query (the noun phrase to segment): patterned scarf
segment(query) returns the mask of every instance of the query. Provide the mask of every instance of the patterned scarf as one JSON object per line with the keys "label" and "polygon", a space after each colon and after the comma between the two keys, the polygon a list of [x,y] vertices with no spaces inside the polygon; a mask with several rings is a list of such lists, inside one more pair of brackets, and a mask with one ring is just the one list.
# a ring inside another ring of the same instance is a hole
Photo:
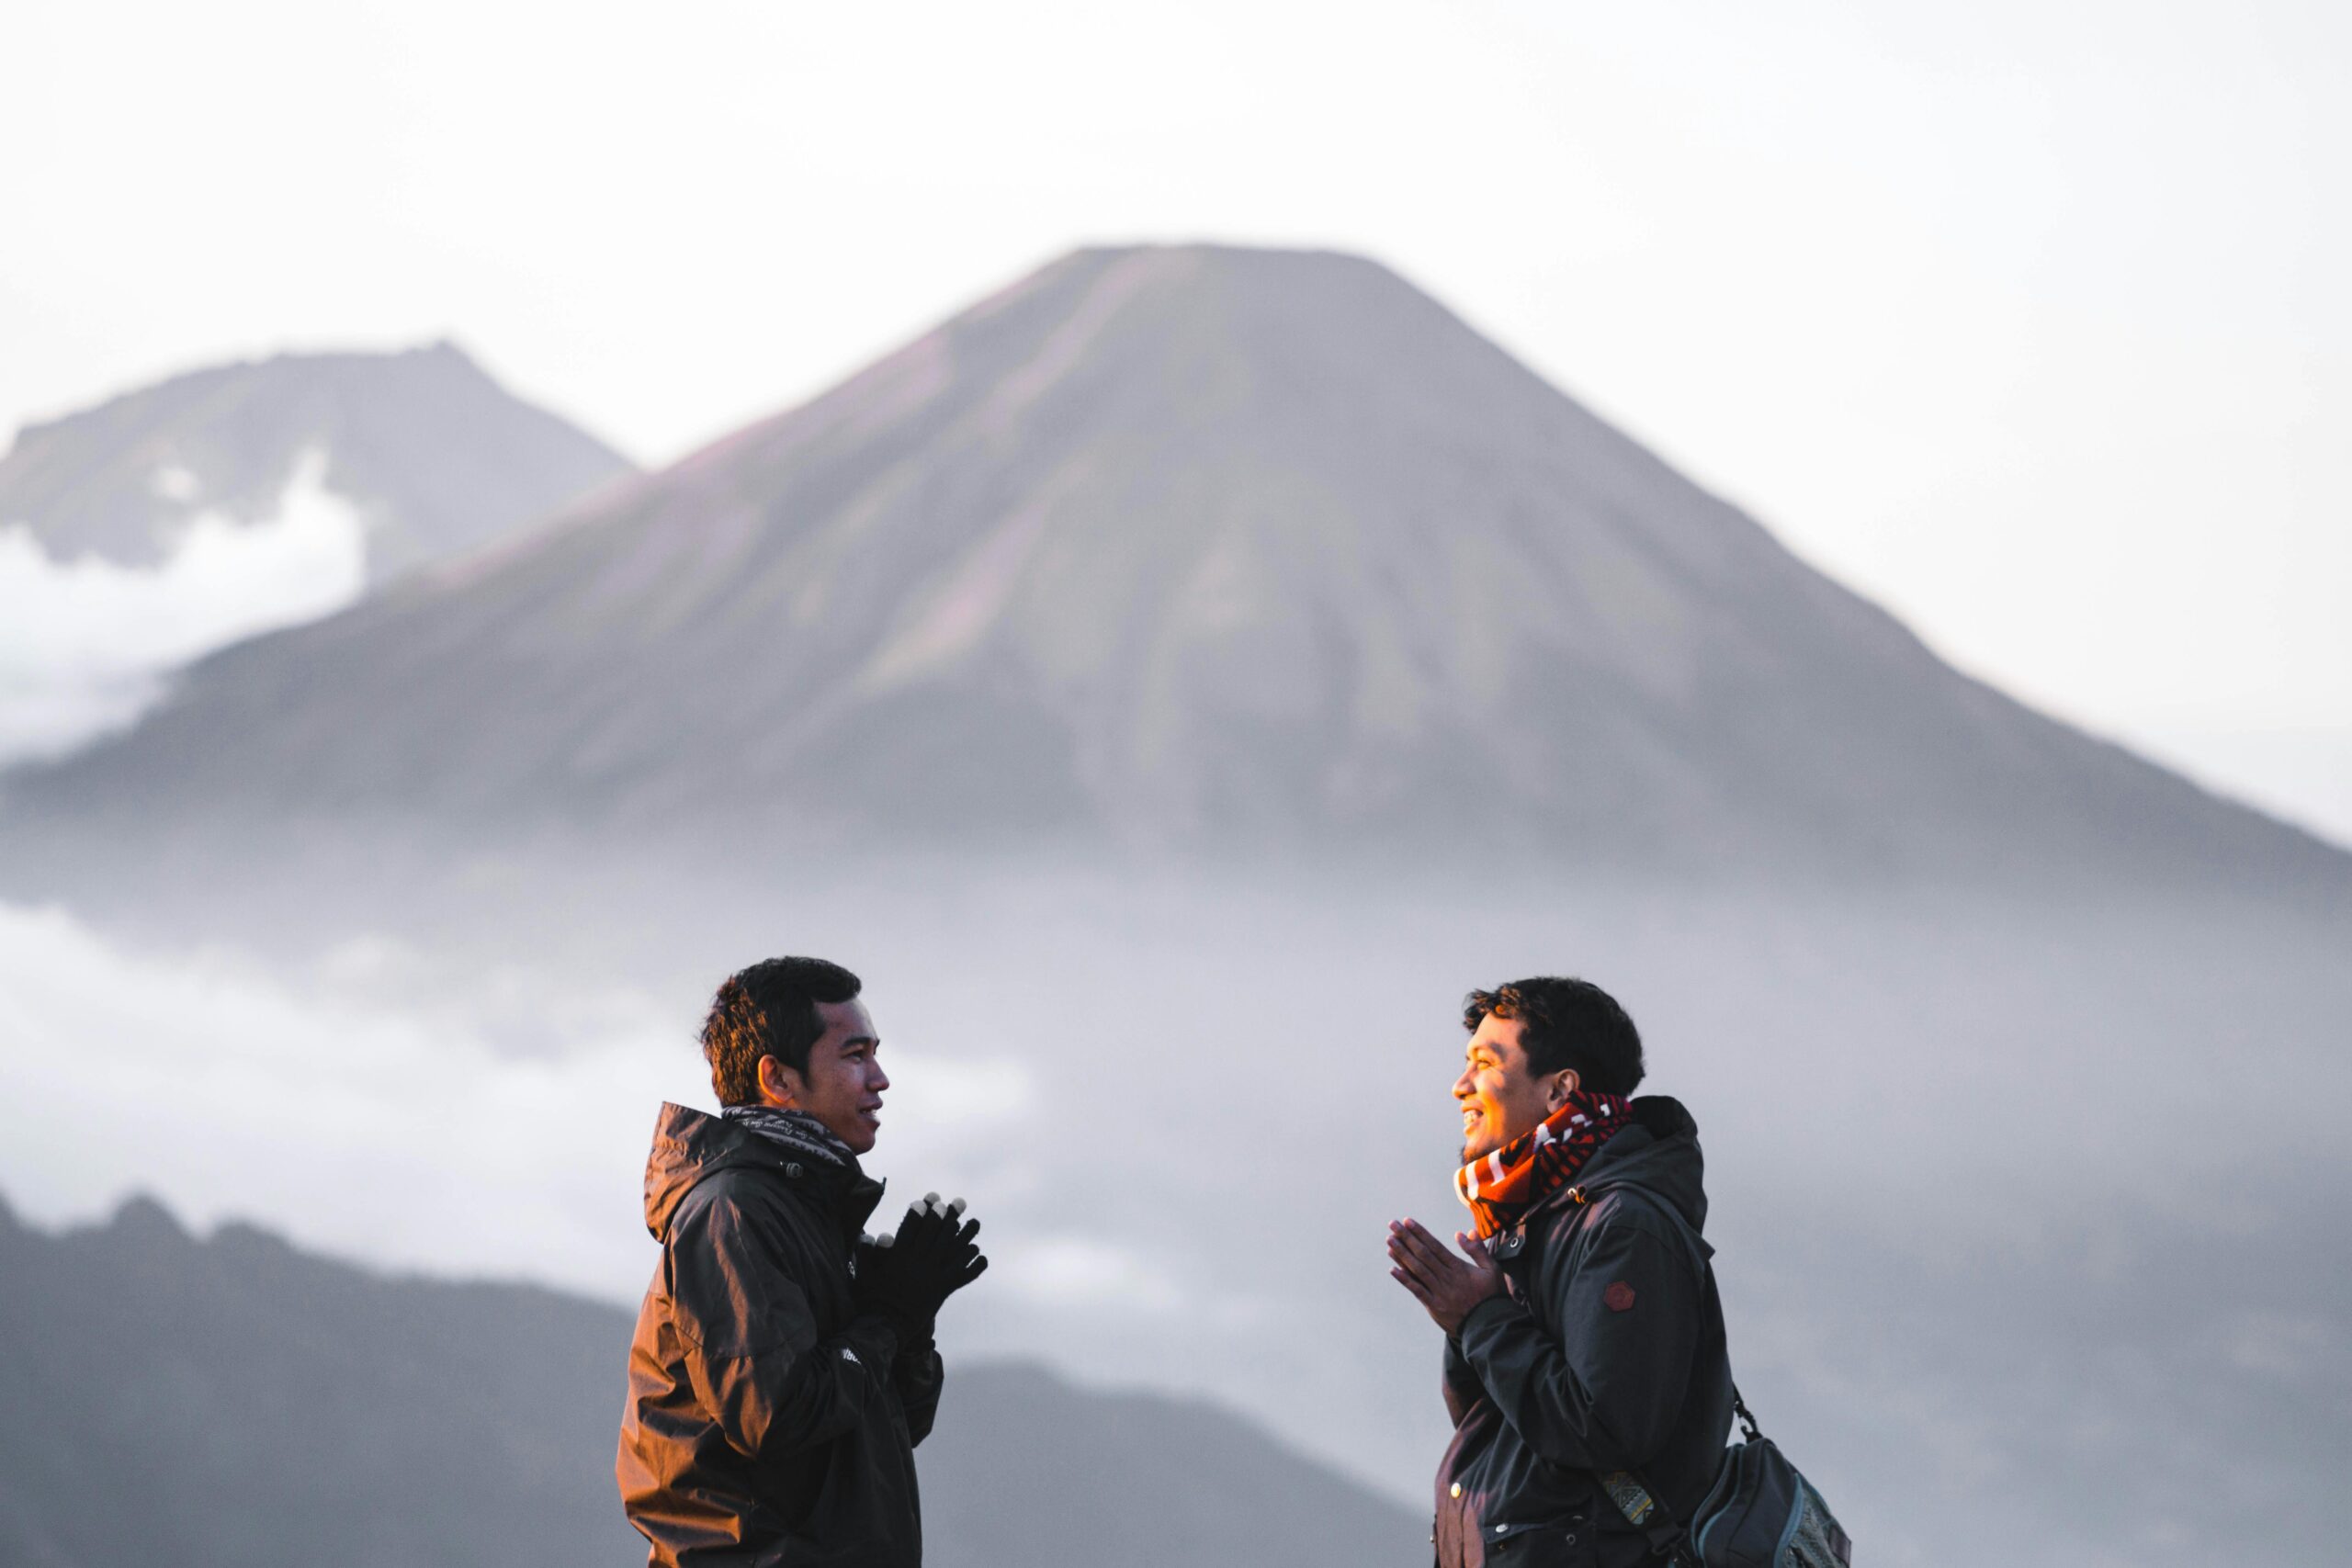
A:
{"label": "patterned scarf", "polygon": [[812,1157],[845,1168],[854,1164],[854,1152],[815,1116],[806,1111],[753,1104],[723,1106],[722,1118]]}
{"label": "patterned scarf", "polygon": [[1570,1181],[1595,1151],[1627,1122],[1630,1101],[1623,1096],[1577,1089],[1535,1129],[1458,1170],[1453,1180],[1457,1195],[1473,1212],[1479,1237],[1489,1237],[1516,1223],[1533,1203]]}

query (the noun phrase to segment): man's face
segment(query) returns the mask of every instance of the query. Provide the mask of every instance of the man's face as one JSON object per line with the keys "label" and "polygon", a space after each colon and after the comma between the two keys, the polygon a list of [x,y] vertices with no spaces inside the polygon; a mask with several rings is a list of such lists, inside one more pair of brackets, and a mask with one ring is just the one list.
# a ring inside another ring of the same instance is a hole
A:
{"label": "man's face", "polygon": [[1453,1088],[1464,1117],[1463,1164],[1480,1158],[1534,1129],[1566,1097],[1577,1077],[1566,1069],[1539,1078],[1529,1073],[1521,1043],[1522,1020],[1505,1020],[1490,1014],[1482,1020],[1465,1046],[1465,1066]]}
{"label": "man's face", "polygon": [[810,1047],[806,1072],[797,1072],[773,1056],[763,1057],[760,1066],[762,1094],[766,1102],[811,1113],[856,1154],[869,1153],[877,1138],[882,1094],[890,1085],[876,1058],[880,1043],[874,1023],[861,998],[842,1002],[816,1004],[826,1031]]}

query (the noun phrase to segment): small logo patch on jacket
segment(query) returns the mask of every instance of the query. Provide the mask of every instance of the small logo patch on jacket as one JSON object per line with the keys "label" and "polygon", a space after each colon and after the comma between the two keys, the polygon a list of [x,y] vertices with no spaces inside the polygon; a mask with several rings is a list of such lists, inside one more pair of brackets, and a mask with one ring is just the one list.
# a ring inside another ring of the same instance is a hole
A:
{"label": "small logo patch on jacket", "polygon": [[1635,1299],[1635,1292],[1630,1283],[1621,1280],[1610,1284],[1604,1292],[1602,1298],[1604,1303],[1610,1310],[1622,1313],[1633,1308]]}

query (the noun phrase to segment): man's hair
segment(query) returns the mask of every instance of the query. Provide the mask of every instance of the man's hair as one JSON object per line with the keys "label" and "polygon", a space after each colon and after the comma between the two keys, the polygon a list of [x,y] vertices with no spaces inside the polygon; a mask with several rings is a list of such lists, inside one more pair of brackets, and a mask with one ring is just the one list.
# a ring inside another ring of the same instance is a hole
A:
{"label": "man's hair", "polygon": [[845,968],[820,958],[786,956],[759,962],[729,977],[718,989],[701,1032],[701,1044],[711,1069],[714,1090],[722,1105],[753,1104],[760,1100],[758,1066],[761,1057],[772,1055],[797,1072],[806,1073],[810,1049],[826,1030],[817,1004],[846,1002],[860,995],[861,980]]}
{"label": "man's hair", "polygon": [[1565,1068],[1577,1071],[1581,1088],[1629,1096],[1645,1076],[1642,1044],[1635,1025],[1618,1002],[1600,987],[1579,978],[1538,976],[1510,982],[1490,990],[1473,990],[1464,1000],[1464,1025],[1472,1032],[1489,1015],[1521,1023],[1521,1044],[1531,1072],[1540,1077]]}

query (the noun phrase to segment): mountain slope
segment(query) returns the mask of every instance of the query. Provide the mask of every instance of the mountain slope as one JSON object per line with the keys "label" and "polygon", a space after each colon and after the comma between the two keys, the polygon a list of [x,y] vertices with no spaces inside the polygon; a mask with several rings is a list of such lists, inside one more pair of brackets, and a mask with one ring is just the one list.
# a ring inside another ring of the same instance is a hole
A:
{"label": "mountain slope", "polygon": [[1949,669],[1890,616],[1804,566],[1747,516],[1694,487],[1382,266],[1342,255],[1192,248],[1082,252],[1043,269],[816,400],[578,509],[565,527],[409,585],[326,623],[224,651],[134,735],[12,788],[17,807],[51,822],[165,823],[184,838],[287,823],[421,822],[500,836],[551,825],[600,834],[680,831],[777,850],[1075,842],[1442,856],[1475,849],[1588,865],[1984,876],[2048,871],[2352,886],[2352,858],[2058,724]]}
{"label": "mountain slope", "polygon": [[187,373],[63,418],[23,428],[0,464],[0,524],[24,524],[54,558],[93,556],[125,566],[152,567],[165,559],[191,520],[209,512],[248,525],[269,518],[311,462],[325,489],[356,507],[366,522],[367,570],[372,581],[484,545],[630,468],[630,464],[590,434],[503,390],[454,344],[443,343],[405,352],[286,355]]}
{"label": "mountain slope", "polygon": [[[98,1568],[165,1561],[189,1568],[294,1568],[316,1563],[574,1568],[643,1562],[643,1544],[623,1520],[611,1472],[630,1320],[627,1313],[536,1288],[385,1278],[304,1255],[265,1233],[233,1224],[198,1241],[150,1200],[128,1203],[107,1226],[51,1236],[0,1213],[0,1388],[11,1417],[0,1430],[0,1561],[33,1568]],[[1033,1366],[999,1365],[952,1372],[938,1430],[920,1452],[930,1560],[946,1568],[1057,1568],[1105,1562],[1176,1568],[1258,1561],[1348,1567],[1419,1560],[1427,1529],[1410,1517],[1209,1407],[1155,1396],[1084,1393]]]}

